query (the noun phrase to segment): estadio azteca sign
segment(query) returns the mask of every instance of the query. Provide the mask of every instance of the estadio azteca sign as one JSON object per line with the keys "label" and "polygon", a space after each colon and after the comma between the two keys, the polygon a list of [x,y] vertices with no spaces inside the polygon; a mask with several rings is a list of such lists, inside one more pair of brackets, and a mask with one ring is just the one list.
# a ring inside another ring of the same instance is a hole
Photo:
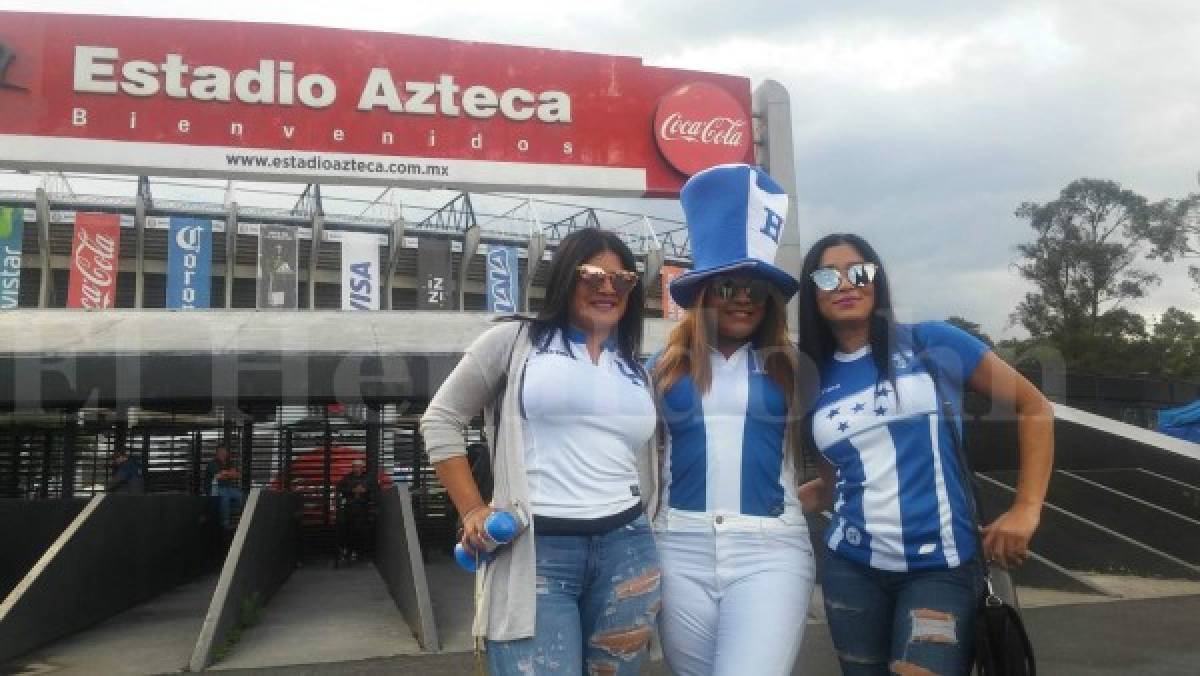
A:
{"label": "estadio azteca sign", "polygon": [[284,25],[0,12],[0,166],[352,183],[402,183],[418,186],[674,196],[688,175],[715,163],[753,160],[749,115],[750,85],[745,78],[643,66],[640,59],[407,36]]}

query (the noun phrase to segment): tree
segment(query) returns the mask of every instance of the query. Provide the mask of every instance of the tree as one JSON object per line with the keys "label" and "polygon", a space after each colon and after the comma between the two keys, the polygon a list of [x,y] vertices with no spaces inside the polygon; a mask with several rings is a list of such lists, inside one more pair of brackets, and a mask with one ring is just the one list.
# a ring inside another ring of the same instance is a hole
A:
{"label": "tree", "polygon": [[1153,357],[1154,367],[1150,372],[1167,377],[1195,381],[1200,380],[1200,322],[1189,312],[1172,307],[1166,310],[1155,326],[1149,341],[1147,353]]}
{"label": "tree", "polygon": [[1132,265],[1141,250],[1151,237],[1151,209],[1145,198],[1110,180],[1078,179],[1064,188],[1057,199],[1044,204],[1025,202],[1017,209],[1016,216],[1028,220],[1036,235],[1034,241],[1019,245],[1018,250],[1025,260],[1016,266],[1021,275],[1035,285],[1036,291],[1026,294],[1012,315],[1012,321],[1021,325],[1035,338],[1050,338],[1065,350],[1078,338],[1098,336],[1102,316],[1125,301],[1144,297],[1149,287],[1160,283],[1159,276]]}
{"label": "tree", "polygon": [[[1153,245],[1149,257],[1171,262],[1177,257],[1200,254],[1200,194],[1194,193],[1182,199],[1165,199],[1151,206],[1146,225],[1147,240]],[[1197,291],[1200,291],[1200,266],[1190,265],[1188,271]]]}

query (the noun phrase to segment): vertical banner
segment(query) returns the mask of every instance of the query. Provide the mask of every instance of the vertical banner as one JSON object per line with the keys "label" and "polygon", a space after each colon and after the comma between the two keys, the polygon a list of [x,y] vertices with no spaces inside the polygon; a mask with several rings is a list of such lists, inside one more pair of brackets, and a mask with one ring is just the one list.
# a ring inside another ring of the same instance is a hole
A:
{"label": "vertical banner", "polygon": [[0,309],[14,309],[18,307],[22,256],[23,221],[23,209],[0,207]]}
{"label": "vertical banner", "polygon": [[683,316],[683,311],[681,307],[676,304],[670,294],[669,289],[670,282],[687,271],[685,268],[669,265],[663,265],[661,269],[662,299],[663,315],[665,319],[674,320],[680,320]]}
{"label": "vertical banner", "polygon": [[486,258],[487,308],[489,312],[510,314],[517,312],[519,307],[518,260],[516,247],[490,245]]}
{"label": "vertical banner", "polygon": [[166,307],[172,309],[210,308],[212,240],[212,221],[207,219],[172,217],[169,223]]}
{"label": "vertical banner", "polygon": [[259,260],[257,286],[257,307],[261,309],[298,309],[298,229],[291,226],[261,224],[259,235]]}
{"label": "vertical banner", "polygon": [[418,271],[417,308],[421,310],[455,310],[457,297],[453,288],[452,273],[451,243],[448,239],[436,239],[420,238],[418,247],[417,273]]}
{"label": "vertical banner", "polygon": [[342,310],[378,310],[380,306],[380,258],[378,235],[363,233],[347,232],[342,235],[341,246],[342,274],[341,278]]}
{"label": "vertical banner", "polygon": [[119,258],[120,218],[118,214],[79,212],[76,216],[74,236],[71,252],[71,261],[67,304],[67,308],[109,308],[114,306]]}

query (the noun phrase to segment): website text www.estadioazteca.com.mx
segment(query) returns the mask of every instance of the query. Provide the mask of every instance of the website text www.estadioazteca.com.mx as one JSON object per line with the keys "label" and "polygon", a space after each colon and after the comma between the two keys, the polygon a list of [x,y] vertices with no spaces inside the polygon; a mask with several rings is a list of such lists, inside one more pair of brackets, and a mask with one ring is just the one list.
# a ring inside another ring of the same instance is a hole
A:
{"label": "website text www.estadioazteca.com.mx", "polygon": [[304,169],[326,171],[337,171],[353,173],[389,174],[415,176],[450,177],[449,166],[444,164],[388,163],[375,160],[341,159],[326,158],[319,155],[299,155],[284,157],[275,157],[247,154],[226,154],[227,165],[234,167],[240,167],[270,169]]}

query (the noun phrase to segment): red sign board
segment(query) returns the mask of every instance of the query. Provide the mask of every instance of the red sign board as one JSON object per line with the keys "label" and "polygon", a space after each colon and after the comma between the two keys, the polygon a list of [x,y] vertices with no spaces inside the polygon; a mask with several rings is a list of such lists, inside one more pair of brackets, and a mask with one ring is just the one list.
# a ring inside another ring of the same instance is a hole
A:
{"label": "red sign board", "polygon": [[[753,162],[749,128],[750,84],[747,78],[645,66],[635,58],[301,26],[185,20],[0,12],[0,166],[298,181],[404,184],[418,186],[663,196],[676,195],[687,175],[709,160]],[[655,113],[679,109],[677,121],[663,127]],[[722,120],[701,119],[710,112]]]}
{"label": "red sign board", "polygon": [[68,308],[102,309],[114,307],[119,256],[120,218],[117,214],[79,212],[76,216],[75,232],[71,252],[71,263],[67,304]]}

